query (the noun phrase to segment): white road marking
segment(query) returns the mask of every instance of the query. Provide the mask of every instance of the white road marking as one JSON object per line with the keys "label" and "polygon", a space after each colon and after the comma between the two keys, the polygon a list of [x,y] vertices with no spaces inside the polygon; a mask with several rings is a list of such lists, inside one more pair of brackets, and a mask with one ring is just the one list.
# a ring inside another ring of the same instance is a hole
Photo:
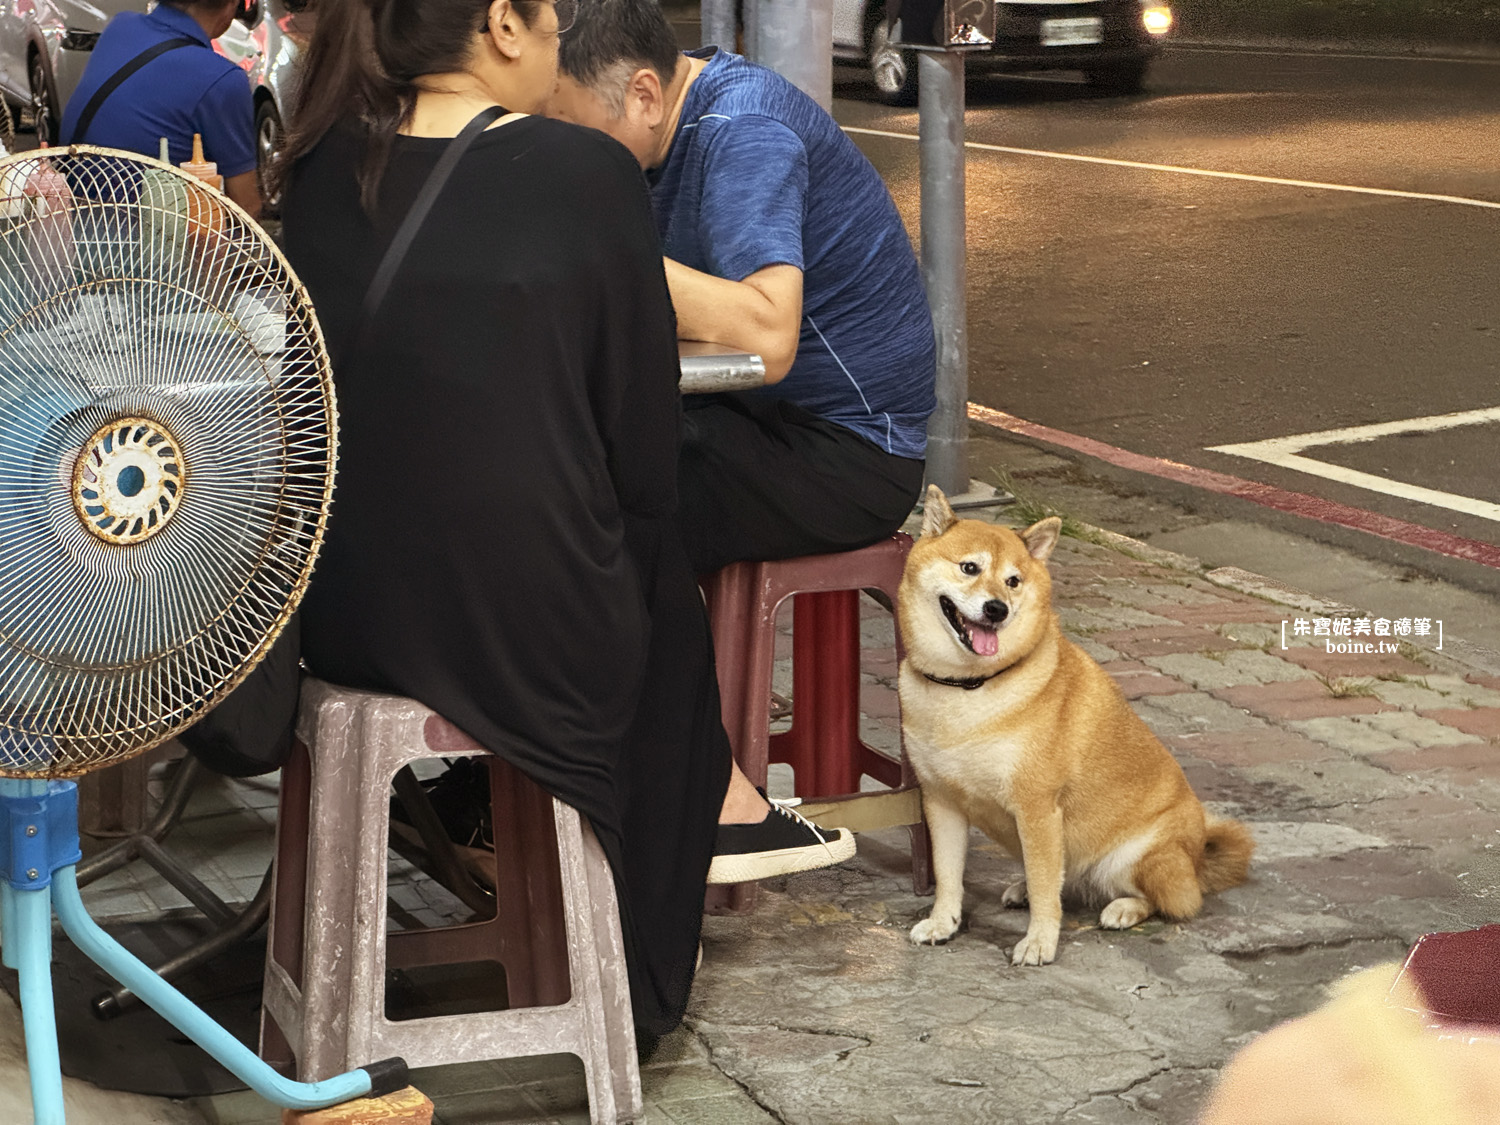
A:
{"label": "white road marking", "polygon": [[1230,451],[1271,448],[1278,451],[1295,452],[1314,446],[1363,442],[1404,433],[1432,432],[1457,427],[1500,421],[1500,407],[1494,407],[1343,428],[1312,432],[1250,443],[1212,447],[1216,451]]}
{"label": "white road marking", "polygon": [[[964,147],[976,150],[1003,154],[1038,157],[1143,170],[1244,181],[1274,185],[1436,202],[1500,210],[1500,202],[1449,195],[1330,183],[1197,168],[990,144],[967,140]],[[846,133],[915,141],[919,140],[918,135],[851,126],[841,126]]]}
{"label": "white road marking", "polygon": [[1465,426],[1500,422],[1500,407],[1467,411],[1307,433],[1246,443],[1239,443],[1208,447],[1210,451],[1257,460],[1377,492],[1500,522],[1500,505],[1477,499],[1414,485],[1328,463],[1301,455],[1303,450],[1324,445],[1361,443],[1404,433],[1427,433]]}

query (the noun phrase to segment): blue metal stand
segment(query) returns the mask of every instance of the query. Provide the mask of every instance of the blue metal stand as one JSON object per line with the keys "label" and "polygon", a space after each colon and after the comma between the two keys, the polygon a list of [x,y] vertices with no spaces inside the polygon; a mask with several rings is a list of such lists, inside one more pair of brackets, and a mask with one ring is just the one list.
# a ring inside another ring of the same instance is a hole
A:
{"label": "blue metal stand", "polygon": [[106,934],[88,915],[77,888],[75,865],[81,857],[77,828],[77,787],[73,782],[0,778],[0,951],[5,965],[18,970],[35,1125],[65,1125],[62,1084],[51,981],[51,917],[54,907],[65,932],[86,955],[258,1093],[275,1104],[297,1110],[322,1108],[355,1098],[389,1092],[407,1085],[406,1066],[400,1059],[385,1060],[317,1083],[300,1083],[282,1077],[178,991]]}

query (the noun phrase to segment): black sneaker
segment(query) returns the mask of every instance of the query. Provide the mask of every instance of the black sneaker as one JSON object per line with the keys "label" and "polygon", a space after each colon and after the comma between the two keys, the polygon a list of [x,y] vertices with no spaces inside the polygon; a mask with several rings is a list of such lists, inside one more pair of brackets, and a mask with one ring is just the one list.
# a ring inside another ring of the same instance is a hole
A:
{"label": "black sneaker", "polygon": [[852,858],[856,850],[855,838],[847,828],[827,829],[819,827],[789,807],[772,800],[770,811],[763,821],[751,824],[722,824],[718,826],[715,850],[707,880],[710,885],[753,881],[775,876],[823,868]]}

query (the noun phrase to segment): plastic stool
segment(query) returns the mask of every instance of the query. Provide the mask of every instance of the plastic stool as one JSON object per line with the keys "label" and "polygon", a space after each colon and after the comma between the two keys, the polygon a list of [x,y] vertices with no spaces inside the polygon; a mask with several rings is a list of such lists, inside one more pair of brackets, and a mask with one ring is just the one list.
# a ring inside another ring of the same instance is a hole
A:
{"label": "plastic stool", "polygon": [[[796,794],[819,823],[859,830],[905,824],[911,828],[913,885],[918,894],[931,890],[930,853],[914,774],[904,754],[896,760],[872,748],[860,738],[860,651],[859,592],[867,588],[882,590],[894,603],[912,538],[901,533],[872,546],[853,551],[766,562],[741,562],[725,567],[704,582],[715,645],[723,717],[736,760],[753,784],[765,785],[770,761],[787,763],[793,768]],[[793,722],[790,731],[772,736],[768,728],[777,608],[788,596],[793,596]],[[754,904],[753,886],[739,886],[730,895],[730,909],[745,909]],[[893,789],[890,793],[860,794],[860,779],[865,773]],[[826,807],[847,804],[847,810]]]}
{"label": "plastic stool", "polygon": [[[578,814],[427,708],[413,701],[306,680],[298,725],[300,744],[283,772],[261,1032],[261,1055],[277,1065],[295,1062],[299,1078],[317,1081],[348,1068],[345,1059],[402,1056],[412,1067],[570,1052],[584,1062],[592,1123],[634,1121],[644,1112],[613,876],[591,830]],[[397,770],[418,759],[484,755],[489,765],[496,865],[495,917],[463,925],[387,933],[386,885],[390,787]],[[507,1009],[390,1021],[385,1002],[386,970],[493,961],[505,967]]]}

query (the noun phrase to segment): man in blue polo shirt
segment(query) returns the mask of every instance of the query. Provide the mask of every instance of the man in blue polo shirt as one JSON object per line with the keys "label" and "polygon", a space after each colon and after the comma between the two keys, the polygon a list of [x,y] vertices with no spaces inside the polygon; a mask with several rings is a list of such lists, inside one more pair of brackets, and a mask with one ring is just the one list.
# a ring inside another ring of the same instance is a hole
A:
{"label": "man in blue polo shirt", "polygon": [[631,150],[648,174],[680,336],[736,346],[765,358],[769,387],[736,395],[687,396],[679,483],[680,527],[700,574],[734,561],[784,558],[867,546],[896,530],[908,515],[921,487],[928,415],[934,407],[935,344],[918,265],[895,205],[875,170],[825,111],[779,75],[714,47],[683,56],[656,0],[592,0],[560,43],[561,78],[550,113],[607,132]]}
{"label": "man in blue polo shirt", "polygon": [[161,138],[167,137],[171,162],[178,164],[191,159],[193,134],[202,135],[205,158],[216,163],[228,196],[254,217],[262,208],[257,180],[253,98],[245,72],[214,50],[212,41],[227,31],[244,0],[161,0],[151,13],[121,12],[110,21],[99,38],[77,88],[64,111],[60,135],[63,144],[88,143],[158,157]]}
{"label": "man in blue polo shirt", "polygon": [[[777,559],[860,548],[890,535],[908,516],[922,485],[927,419],[935,404],[935,347],[931,320],[914,253],[892,198],[872,166],[821,107],[777,74],[715,47],[683,56],[656,0],[590,0],[560,44],[561,77],[548,113],[606,132],[628,148],[647,172],[680,337],[730,345],[764,357],[769,386],[743,393],[687,396],[678,477],[678,526],[696,571],[705,574],[734,561]],[[712,881],[721,858],[751,852],[812,853],[820,841],[772,841],[778,819],[737,768],[722,808]]]}

